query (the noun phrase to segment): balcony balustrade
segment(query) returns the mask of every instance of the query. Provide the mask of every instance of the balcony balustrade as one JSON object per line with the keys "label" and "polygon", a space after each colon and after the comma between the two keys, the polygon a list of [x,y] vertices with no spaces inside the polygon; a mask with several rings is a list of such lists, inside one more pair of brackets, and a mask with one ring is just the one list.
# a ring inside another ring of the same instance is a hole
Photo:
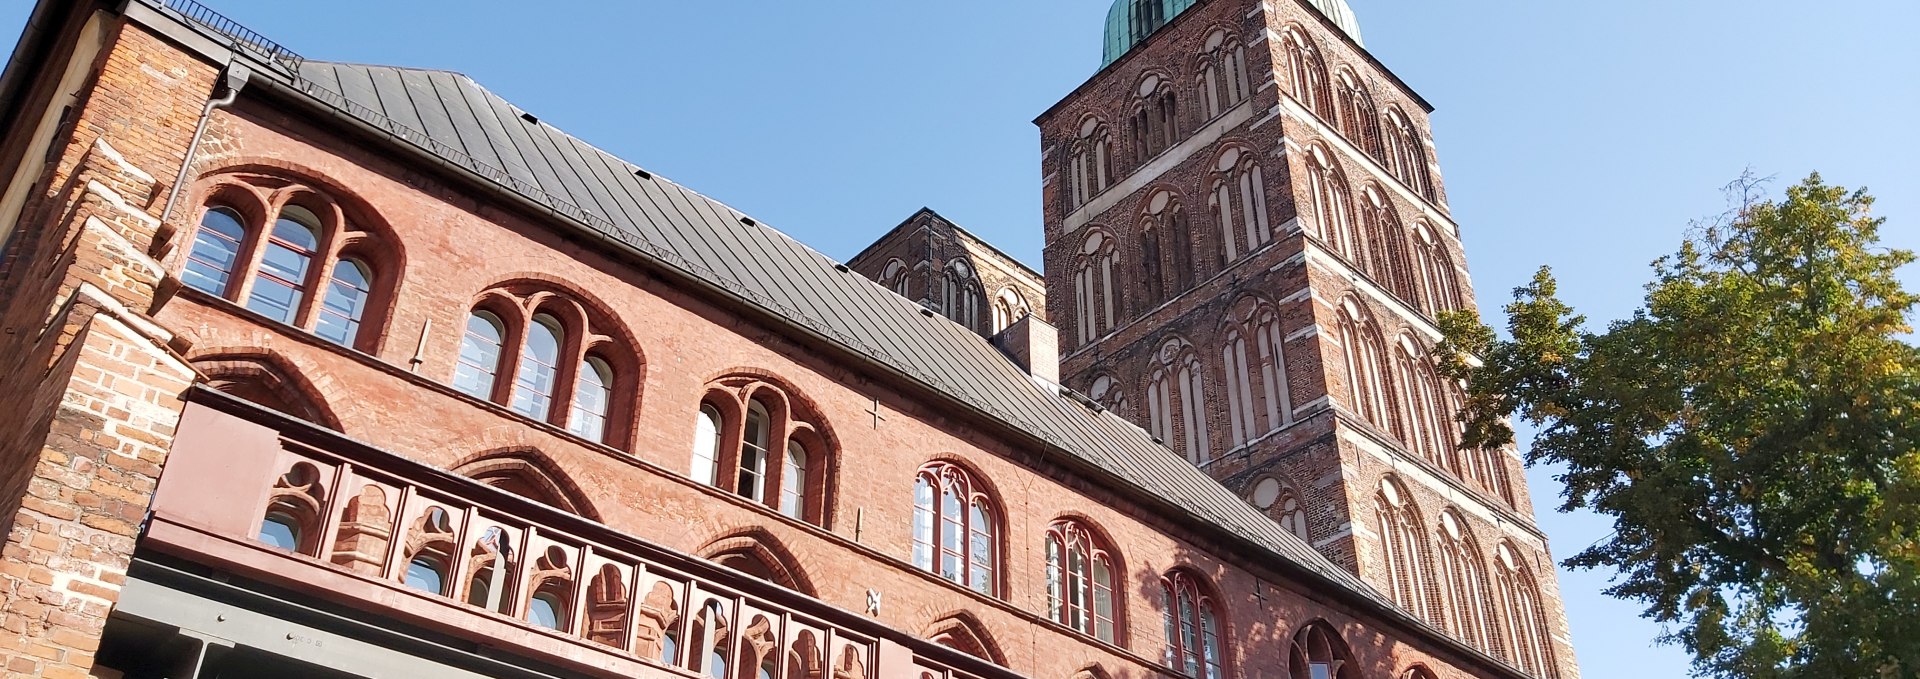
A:
{"label": "balcony balustrade", "polygon": [[1018,676],[925,641],[903,636],[874,620],[718,565],[651,545],[593,522],[360,443],[208,389],[195,389],[168,460],[142,546],[411,623],[522,653],[545,662],[627,676],[694,676],[733,679],[963,679]]}

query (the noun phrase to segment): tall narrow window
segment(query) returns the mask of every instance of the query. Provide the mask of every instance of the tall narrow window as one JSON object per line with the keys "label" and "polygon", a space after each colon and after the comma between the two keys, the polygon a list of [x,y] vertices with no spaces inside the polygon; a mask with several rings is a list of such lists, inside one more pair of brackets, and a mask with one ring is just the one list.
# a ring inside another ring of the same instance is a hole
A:
{"label": "tall narrow window", "polygon": [[1440,516],[1438,535],[1440,542],[1439,568],[1447,619],[1453,630],[1460,639],[1477,648],[1492,650],[1492,639],[1487,608],[1489,597],[1480,553],[1462,526],[1461,521],[1451,510]]}
{"label": "tall narrow window", "polygon": [[1282,427],[1292,421],[1292,406],[1284,346],[1285,339],[1278,317],[1269,309],[1261,309],[1255,319],[1255,340],[1258,347],[1258,357],[1268,429]]}
{"label": "tall narrow window", "polygon": [[720,434],[722,418],[718,410],[714,406],[702,404],[697,419],[691,473],[693,479],[711,486],[718,485]]}
{"label": "tall narrow window", "polygon": [[1401,489],[1391,479],[1383,481],[1376,499],[1377,520],[1379,524],[1381,548],[1384,555],[1386,575],[1391,584],[1391,592],[1396,602],[1419,617],[1430,619],[1428,588],[1429,581],[1425,533],[1416,514]]}
{"label": "tall narrow window", "polygon": [[1176,572],[1162,578],[1162,590],[1165,606],[1163,620],[1166,642],[1164,659],[1166,666],[1189,677],[1200,679],[1220,679],[1224,677],[1219,613],[1214,602],[1194,577],[1184,572]]}
{"label": "tall narrow window", "polygon": [[315,333],[324,339],[346,347],[353,347],[356,343],[371,290],[369,268],[364,264],[354,259],[343,259],[336,264],[327,293],[323,298]]}
{"label": "tall narrow window", "polygon": [[1222,354],[1228,401],[1230,433],[1235,446],[1246,443],[1257,430],[1254,415],[1253,393],[1251,386],[1253,375],[1248,359],[1247,343],[1238,330],[1230,330]]}
{"label": "tall narrow window", "polygon": [[246,228],[239,214],[226,207],[212,207],[207,210],[195,235],[193,246],[182,274],[182,280],[189,286],[207,293],[219,296],[227,295],[231,286],[231,277],[246,238]]}
{"label": "tall narrow window", "polygon": [[570,415],[569,432],[597,443],[603,440],[612,396],[611,386],[613,382],[611,368],[605,361],[597,357],[589,356],[579,365]]}
{"label": "tall narrow window", "polygon": [[1115,637],[1115,600],[1113,586],[1113,575],[1116,569],[1108,551],[1083,524],[1072,520],[1061,520],[1053,523],[1048,529],[1045,541],[1050,614],[1056,621],[1107,642],[1113,642]]}
{"label": "tall narrow window", "polygon": [[789,441],[787,449],[786,462],[781,481],[780,511],[791,518],[804,519],[809,458],[806,450],[798,441]]}
{"label": "tall narrow window", "polygon": [[1510,545],[1502,543],[1496,552],[1495,565],[1496,596],[1501,615],[1502,634],[1509,642],[1507,658],[1527,674],[1548,679],[1558,675],[1549,646],[1550,640],[1540,606],[1538,590],[1528,570],[1517,553]]}
{"label": "tall narrow window", "polygon": [[1197,357],[1188,355],[1177,376],[1182,413],[1182,421],[1185,437],[1185,451],[1190,461],[1196,464],[1203,464],[1212,460],[1210,449],[1210,437],[1207,426],[1203,380],[1204,370]]}
{"label": "tall narrow window", "polygon": [[301,307],[313,258],[318,247],[317,231],[319,220],[309,211],[294,204],[283,208],[264,246],[259,269],[247,301],[248,308],[283,323],[294,323]]}
{"label": "tall narrow window", "polygon": [[759,400],[751,400],[748,406],[743,432],[736,492],[757,502],[765,499],[768,457],[768,442],[771,420],[765,406]]}
{"label": "tall narrow window", "polygon": [[499,370],[503,343],[504,330],[498,317],[487,311],[476,311],[468,319],[455,374],[454,386],[461,391],[477,398],[488,399],[492,397],[496,377]]}
{"label": "tall narrow window", "polygon": [[522,349],[515,379],[511,408],[517,412],[538,420],[546,420],[551,412],[552,398],[557,376],[562,335],[559,322],[550,316],[542,314],[534,316]]}
{"label": "tall narrow window", "polygon": [[995,579],[998,563],[997,522],[991,502],[965,470],[949,463],[934,463],[923,468],[915,478],[914,555],[916,566],[933,572],[943,578],[969,587],[987,596],[998,596]]}

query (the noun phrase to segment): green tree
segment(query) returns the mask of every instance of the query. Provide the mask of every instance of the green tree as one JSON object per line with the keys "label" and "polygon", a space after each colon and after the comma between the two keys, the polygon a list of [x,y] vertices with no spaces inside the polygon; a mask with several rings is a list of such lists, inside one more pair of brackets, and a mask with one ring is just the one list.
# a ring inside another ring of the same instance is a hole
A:
{"label": "green tree", "polygon": [[1615,533],[1566,560],[1568,567],[1615,569],[1610,595],[1646,604],[1644,615],[1668,626],[1668,639],[1691,651],[1696,675],[1729,678],[1920,677],[1920,349],[1903,342],[1917,298],[1902,288],[1895,270],[1915,260],[1911,252],[1881,248],[1870,195],[1825,184],[1816,173],[1777,200],[1756,199],[1756,180],[1736,183],[1743,201],[1727,217],[1696,229],[1676,254],[1658,259],[1641,308],[1597,333],[1556,296],[1556,282],[1545,267],[1507,305],[1507,340],[1466,313],[1444,317],[1443,370],[1468,384],[1465,446],[1494,447],[1511,444],[1513,415],[1538,428],[1529,462],[1565,464],[1563,512],[1583,507],[1614,517]]}

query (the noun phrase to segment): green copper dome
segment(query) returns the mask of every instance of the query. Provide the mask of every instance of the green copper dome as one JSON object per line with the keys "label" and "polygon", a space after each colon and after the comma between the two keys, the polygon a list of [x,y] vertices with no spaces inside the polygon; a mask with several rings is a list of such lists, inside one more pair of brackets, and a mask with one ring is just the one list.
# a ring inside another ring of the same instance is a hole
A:
{"label": "green copper dome", "polygon": [[[1115,0],[1109,11],[1106,22],[1102,68],[1112,63],[1180,14],[1195,4],[1199,0]],[[1304,0],[1324,14],[1356,43],[1362,43],[1357,18],[1345,0]]]}

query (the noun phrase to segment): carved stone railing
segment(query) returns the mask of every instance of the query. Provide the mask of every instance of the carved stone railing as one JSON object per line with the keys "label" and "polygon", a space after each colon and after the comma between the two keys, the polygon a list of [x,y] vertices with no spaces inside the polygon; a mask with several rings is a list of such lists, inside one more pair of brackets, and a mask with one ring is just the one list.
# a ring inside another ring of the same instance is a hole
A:
{"label": "carved stone railing", "polygon": [[808,679],[967,679],[1018,675],[894,631],[868,618],[706,561],[671,552],[581,518],[359,443],[211,390],[194,389],[156,497],[143,545],[433,630],[520,652],[544,662],[630,676],[804,677]]}

